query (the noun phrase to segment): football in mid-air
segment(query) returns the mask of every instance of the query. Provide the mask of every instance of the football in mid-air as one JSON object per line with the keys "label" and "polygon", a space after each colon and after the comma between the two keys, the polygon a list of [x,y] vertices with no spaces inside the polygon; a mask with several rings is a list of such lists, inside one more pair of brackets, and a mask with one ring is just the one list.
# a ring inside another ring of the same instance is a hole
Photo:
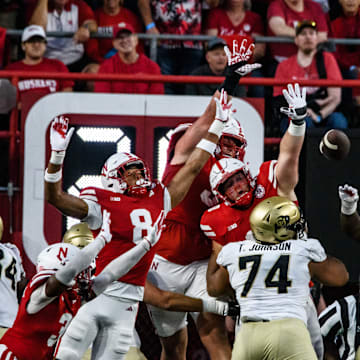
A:
{"label": "football in mid-air", "polygon": [[330,160],[341,160],[346,158],[349,152],[351,144],[350,140],[346,134],[342,130],[331,129],[324,135],[320,143],[319,148],[322,155],[326,158]]}

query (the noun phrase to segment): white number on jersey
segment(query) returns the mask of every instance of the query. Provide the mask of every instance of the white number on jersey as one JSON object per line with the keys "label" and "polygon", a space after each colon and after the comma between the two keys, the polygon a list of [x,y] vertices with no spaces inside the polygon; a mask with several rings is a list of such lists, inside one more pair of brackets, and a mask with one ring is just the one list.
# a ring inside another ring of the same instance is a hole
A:
{"label": "white number on jersey", "polygon": [[[269,271],[264,281],[266,287],[278,287],[278,293],[287,293],[287,287],[291,287],[291,282],[288,278],[289,255],[280,255],[277,260]],[[239,257],[239,270],[241,271],[247,269],[247,263],[251,262],[252,266],[247,280],[244,285],[241,295],[243,298],[247,296],[251,288],[259,269],[260,264],[262,255],[253,255],[249,256]]]}
{"label": "white number on jersey", "polygon": [[152,221],[151,214],[148,210],[144,209],[134,209],[130,214],[130,218],[132,223],[134,227],[133,232],[133,242],[136,244],[143,239],[143,237],[148,235],[148,231],[149,232],[152,225]]}
{"label": "white number on jersey", "polygon": [[0,278],[4,276],[10,280],[11,282],[11,286],[12,290],[16,291],[16,282],[15,277],[17,272],[16,265],[16,260],[13,256],[11,262],[4,270],[4,274],[3,271],[3,267],[2,260],[5,258],[3,250],[0,249]]}
{"label": "white number on jersey", "polygon": [[60,328],[59,333],[58,335],[54,335],[54,334],[49,337],[47,341],[47,346],[49,347],[53,347],[56,343],[58,338],[62,336],[64,333],[68,324],[71,320],[72,319],[72,315],[69,313],[64,313],[61,317],[59,321],[60,324],[62,324],[64,325]]}

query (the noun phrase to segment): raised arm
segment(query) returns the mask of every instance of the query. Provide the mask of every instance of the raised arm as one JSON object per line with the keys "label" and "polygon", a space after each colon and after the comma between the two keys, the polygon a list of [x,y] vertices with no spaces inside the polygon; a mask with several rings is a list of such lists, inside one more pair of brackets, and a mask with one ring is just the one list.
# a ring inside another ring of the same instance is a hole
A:
{"label": "raised arm", "polygon": [[88,267],[105,245],[111,241],[112,236],[110,232],[110,214],[104,209],[103,218],[103,222],[101,230],[98,236],[92,242],[79,252],[66,263],[64,267],[55,272],[55,274],[49,277],[47,281],[33,292],[27,305],[27,310],[29,314],[34,314],[43,308],[64,291],[72,286],[72,282],[77,275]]}
{"label": "raised arm", "polygon": [[50,0],[38,0],[36,7],[30,19],[29,24],[32,25],[39,25],[43,27],[45,31],[46,30],[48,18],[48,1]]}
{"label": "raised arm", "polygon": [[80,219],[85,218],[88,214],[88,206],[86,202],[79,198],[71,195],[63,191],[61,182],[62,174],[62,166],[68,144],[75,129],[71,128],[68,132],[69,119],[63,116],[59,116],[54,119],[51,125],[50,133],[51,155],[45,174],[45,196],[46,200],[64,214],[70,216]]}
{"label": "raised arm", "polygon": [[[228,65],[225,71],[225,81],[219,88],[225,90],[230,100],[239,82],[241,77],[245,76],[262,66],[259,64],[247,64],[253,54],[255,48],[253,43],[248,43],[248,39],[243,39],[240,47],[236,40],[231,52],[226,45],[225,49],[228,60]],[[209,104],[204,112],[192,125],[179,140],[176,145],[174,156],[171,161],[171,164],[182,164],[186,162],[196,145],[206,134],[209,127],[212,123],[216,112],[216,106],[215,99],[220,99],[220,92],[217,90],[214,94]]]}
{"label": "raised arm", "polygon": [[208,160],[214,153],[216,146],[226,122],[229,120],[229,113],[231,110],[231,102],[228,102],[227,97],[227,93],[222,89],[220,100],[216,99],[216,115],[215,119],[211,125],[203,139],[198,143],[182,168],[176,174],[168,185],[168,190],[170,194],[172,209],[181,202],[186,195],[192,183],[202,168]]}
{"label": "raised arm", "polygon": [[354,239],[360,242],[360,217],[357,211],[357,207],[359,198],[357,189],[347,184],[343,186],[339,186],[338,192],[341,203],[340,222],[342,230],[349,236]]}
{"label": "raised arm", "polygon": [[308,266],[312,277],[313,277],[319,281],[323,284],[329,286],[339,287],[345,285],[349,279],[349,275],[345,266],[340,260],[332,256],[328,256],[325,261],[321,262],[310,262]]}
{"label": "raised arm", "polygon": [[301,92],[298,83],[293,87],[290,83],[288,86],[288,90],[283,90],[283,94],[289,105],[289,108],[281,108],[280,111],[288,115],[290,119],[290,123],[288,129],[281,140],[278,161],[276,168],[276,176],[278,184],[278,195],[287,197],[292,200],[296,200],[296,197],[294,189],[298,182],[298,170],[300,154],[304,140],[306,127],[305,123],[306,111],[307,107],[306,102],[306,88],[303,88]]}
{"label": "raised arm", "polygon": [[206,277],[207,281],[207,291],[210,296],[218,296],[222,295],[226,293],[231,289],[229,281],[229,276],[227,270],[216,262],[218,255],[223,247],[214,240],[211,245],[213,246],[211,255],[209,260]]}

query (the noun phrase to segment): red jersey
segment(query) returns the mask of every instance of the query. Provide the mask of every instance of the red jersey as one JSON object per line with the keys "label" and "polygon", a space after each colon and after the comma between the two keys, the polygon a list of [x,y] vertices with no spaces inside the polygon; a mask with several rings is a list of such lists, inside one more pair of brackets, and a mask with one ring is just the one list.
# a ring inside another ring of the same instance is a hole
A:
{"label": "red jersey", "polygon": [[257,204],[266,198],[274,196],[278,196],[277,189],[277,182],[275,174],[275,168],[277,164],[276,160],[265,162],[261,165],[256,181],[256,186],[253,204],[247,210],[240,210],[222,203],[207,210],[202,216],[200,225],[207,237],[223,246],[231,242],[235,242],[245,240],[245,235],[250,229],[250,224],[249,219],[251,212]]}
{"label": "red jersey", "polygon": [[[125,22],[131,25],[134,29],[136,33],[143,33],[143,26],[140,20],[132,11],[122,7],[117,15],[107,15],[101,7],[95,11],[95,17],[98,27],[98,32],[112,34],[112,26],[121,22]],[[102,58],[113,48],[112,39],[108,38],[98,39],[99,54]],[[141,52],[144,52],[142,43],[140,41],[136,49]]]}
{"label": "red jersey", "polygon": [[246,11],[245,16],[241,23],[236,26],[233,24],[227,14],[226,10],[222,8],[216,8],[211,10],[209,14],[206,29],[218,29],[218,36],[232,35],[251,36],[255,34],[260,35],[264,35],[264,28],[261,17],[257,14],[251,11]]}
{"label": "red jersey", "polygon": [[[280,63],[277,67],[275,75],[275,79],[285,79],[288,81],[296,81],[306,79],[319,79],[319,76],[316,63],[316,58],[315,55],[311,63],[308,67],[302,67],[298,64],[297,59],[297,54]],[[327,75],[327,79],[337,80],[341,80],[342,76],[339,67],[333,54],[327,52],[323,52],[324,59],[324,63]],[[306,87],[307,96],[317,91],[320,87]],[[276,86],[274,89],[274,96],[282,95],[282,87]]]}
{"label": "red jersey", "polygon": [[[143,54],[139,54],[138,60],[132,64],[126,64],[121,60],[120,55],[116,54],[103,62],[98,73],[121,74],[147,74],[160,75],[161,73],[159,66]],[[113,81],[107,82],[96,81],[94,92],[111,93],[127,93],[150,94],[164,94],[164,85],[160,83],[130,82]]]}
{"label": "red jersey", "polygon": [[[167,216],[165,220],[166,226],[162,233],[156,253],[161,256],[174,263],[182,265],[186,265],[192,262],[208,258],[211,252],[211,245],[208,240],[200,230],[199,225],[202,213],[208,208],[212,206],[217,202],[212,192],[209,182],[209,176],[212,166],[216,161],[214,157],[211,157],[202,169],[192,184],[187,195],[182,202],[175,207]],[[163,181],[165,185],[168,184],[178,171],[182,168],[183,164],[179,165],[174,165],[168,164],[164,172]]]}
{"label": "red jersey", "polygon": [[[344,15],[340,16],[331,22],[331,37],[338,38],[360,38],[360,13],[358,12],[356,16],[352,16],[346,17]],[[336,49],[335,56],[341,68],[347,71],[352,65],[359,66],[360,62],[360,51],[357,45],[343,45],[337,44]]]}
{"label": "red jersey", "polygon": [[[163,186],[159,183],[154,184],[154,188],[150,190],[147,196],[143,197],[128,196],[97,188],[89,187],[82,190],[80,194],[80,198],[97,202],[101,206],[101,210],[106,209],[111,213],[111,219],[110,230],[112,234],[112,241],[105,246],[99,254],[96,261],[96,274],[100,273],[106,265],[119,256],[135,246],[147,233],[160,214],[162,210],[168,211],[170,206],[170,200],[167,192]],[[147,274],[156,250],[156,245],[143,256],[139,263],[132,268],[126,275],[118,280],[122,282],[139,286],[144,286]]]}
{"label": "red jersey", "polygon": [[[304,0],[304,11],[300,12],[294,11],[287,6],[284,0],[275,0],[270,3],[267,13],[267,23],[273,17],[280,17],[284,19],[287,26],[295,28],[298,22],[304,20],[308,20],[310,19],[316,21],[317,25],[317,30],[320,32],[327,32],[328,28],[327,24],[326,17],[320,5],[311,0]],[[272,57],[280,62],[297,53],[297,48],[295,44],[287,43],[282,44],[280,43],[270,43],[269,45]],[[268,28],[268,36],[276,36],[269,27]]]}
{"label": "red jersey", "polygon": [[[24,93],[31,91],[36,92],[43,94],[42,96],[59,91],[62,91],[64,88],[73,87],[74,83],[72,80],[39,79],[38,79],[27,79],[19,80],[18,85],[18,89],[20,100]],[[34,65],[28,65],[21,61],[10,64],[6,67],[6,70],[14,70],[25,71],[29,73],[44,72],[69,73],[68,69],[61,61],[53,59],[43,58],[42,62],[38,64]]]}
{"label": "red jersey", "polygon": [[63,334],[68,324],[80,307],[81,301],[77,294],[72,290],[65,291],[42,309],[34,314],[27,314],[26,307],[30,299],[31,294],[41,285],[45,283],[50,276],[56,272],[44,270],[35,275],[25,289],[13,327],[9,329],[0,341],[0,343],[7,346],[19,360],[34,360],[36,359],[49,360],[53,359],[53,355],[58,338]]}

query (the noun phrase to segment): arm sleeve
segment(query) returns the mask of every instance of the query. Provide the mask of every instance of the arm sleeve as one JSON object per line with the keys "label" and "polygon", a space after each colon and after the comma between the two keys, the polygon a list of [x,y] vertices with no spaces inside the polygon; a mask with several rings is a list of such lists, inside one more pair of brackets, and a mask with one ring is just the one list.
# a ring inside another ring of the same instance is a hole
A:
{"label": "arm sleeve", "polygon": [[227,252],[228,246],[224,246],[219,253],[216,261],[218,265],[225,267],[229,264],[228,257],[228,250]]}
{"label": "arm sleeve", "polygon": [[38,312],[53,301],[57,296],[53,297],[48,297],[45,292],[46,282],[44,283],[34,290],[30,297],[30,299],[27,305],[26,310],[28,314],[34,314]]}
{"label": "arm sleeve", "polygon": [[85,269],[90,266],[90,264],[105,245],[107,243],[101,233],[95,238],[95,240],[88,245],[83,249],[66,264],[65,267],[57,271],[55,275],[56,279],[65,285],[70,286],[72,281],[76,275]]}
{"label": "arm sleeve", "polygon": [[92,288],[95,294],[98,295],[103,292],[110,283],[120,278],[128,272],[132,267],[136,265],[143,256],[147,253],[148,249],[148,244],[147,240],[141,240],[137,245],[121,255],[109,263],[97,277],[93,281],[93,286]]}
{"label": "arm sleeve", "polygon": [[273,1],[269,6],[267,13],[267,20],[269,21],[272,17],[276,16],[284,18],[285,21],[285,15],[282,7],[279,1]]}
{"label": "arm sleeve", "polygon": [[326,260],[327,256],[325,251],[323,247],[317,239],[308,239],[307,241],[309,246],[308,247],[309,253],[309,257],[311,261],[318,262],[322,262]]}
{"label": "arm sleeve", "polygon": [[78,2],[79,8],[79,26],[80,26],[87,20],[95,20],[95,16],[93,11],[90,6],[85,3],[86,2],[82,0]]}
{"label": "arm sleeve", "polygon": [[93,201],[87,199],[83,199],[88,205],[88,215],[80,221],[85,222],[86,222],[91,230],[96,230],[100,228],[102,224],[102,215],[101,206],[97,203]]}

